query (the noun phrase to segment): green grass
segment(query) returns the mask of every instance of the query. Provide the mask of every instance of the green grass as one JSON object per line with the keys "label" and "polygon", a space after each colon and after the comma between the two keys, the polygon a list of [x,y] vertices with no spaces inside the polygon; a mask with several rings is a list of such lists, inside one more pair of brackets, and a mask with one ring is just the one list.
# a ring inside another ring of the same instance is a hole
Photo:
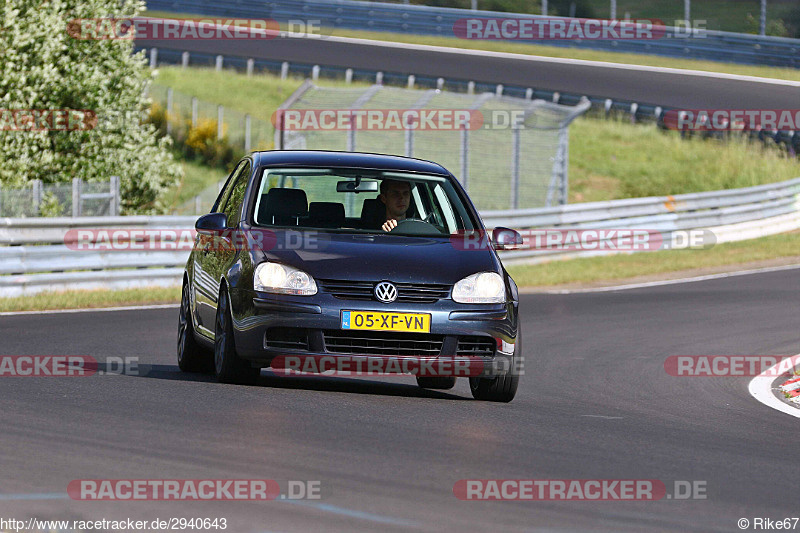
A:
{"label": "green grass", "polygon": [[[653,55],[612,52],[501,41],[483,41],[459,39],[455,37],[445,37],[414,35],[396,33],[354,30],[339,28],[322,31],[336,36],[451,47],[466,49],[475,49],[559,58],[567,58],[686,69],[800,81],[800,69],[770,67],[667,57]],[[180,14],[151,11],[144,13],[148,16],[171,18],[188,18],[203,16],[194,14]],[[625,11],[618,7],[618,16],[624,15]],[[535,79],[531,84],[535,86]]]}
{"label": "green grass", "polygon": [[[230,71],[217,72],[211,68],[194,68],[185,70],[178,67],[163,67],[158,68],[154,91],[159,91],[159,86],[171,87],[176,90],[204,101],[251,114],[253,118],[269,122],[274,112],[302,83],[302,79],[293,77],[283,81],[278,76],[256,75],[249,78],[244,74]],[[188,108],[188,103],[181,102],[184,108]]]}
{"label": "green grass", "polygon": [[[570,126],[570,202],[593,201],[705,191],[749,186],[791,179],[800,175],[800,164],[777,150],[739,139],[729,141],[693,139],[682,139],[678,133],[659,130],[653,124],[632,124],[623,120],[582,117]],[[302,82],[298,79],[281,80],[273,75],[255,75],[249,78],[243,73],[164,67],[159,70],[158,83],[211,102],[252,115],[263,122],[267,122],[277,108]],[[506,135],[507,131],[480,131],[485,140],[475,146],[476,154],[472,158],[470,192],[480,208],[507,208],[508,168],[503,162],[510,160],[510,155],[492,149],[482,150],[491,141]],[[419,132],[415,156],[437,160],[458,174],[458,135],[450,139],[439,133]],[[200,190],[225,177],[223,171],[207,171],[198,165],[184,164],[187,175],[180,189],[173,194],[180,202],[190,198]],[[360,142],[371,150],[380,151],[402,148],[402,132],[358,132]],[[402,107],[407,104],[396,95],[379,93],[371,107]],[[327,139],[320,135],[313,146],[319,148],[344,149],[343,145],[325,143],[342,142],[343,136]]]}
{"label": "green grass", "polygon": [[678,132],[661,130],[650,124],[631,124],[625,121],[581,117],[571,125],[569,154],[570,202],[598,201],[633,197],[656,196],[744,187],[786,180],[800,176],[800,165],[796,158],[789,158],[780,151],[736,137],[726,141],[714,139],[682,139]]}
{"label": "green grass", "polygon": [[170,190],[167,194],[167,205],[175,208],[190,200],[196,196],[220,181],[226,178],[228,173],[224,169],[210,168],[199,163],[183,160],[180,163],[184,171],[184,175],[178,186]]}
{"label": "green grass", "polygon": [[112,307],[117,306],[152,304],[179,303],[181,293],[180,286],[174,287],[151,287],[117,290],[99,290],[51,292],[43,292],[24,296],[5,298],[0,298],[0,312],[32,311]]}
{"label": "green grass", "polygon": [[520,287],[542,287],[565,284],[586,283],[601,281],[616,281],[638,276],[657,275],[692,269],[721,267],[779,258],[800,256],[800,232],[796,231],[752,240],[720,244],[705,250],[677,250],[628,254],[623,254],[558,261],[532,265],[508,265],[508,271]]}

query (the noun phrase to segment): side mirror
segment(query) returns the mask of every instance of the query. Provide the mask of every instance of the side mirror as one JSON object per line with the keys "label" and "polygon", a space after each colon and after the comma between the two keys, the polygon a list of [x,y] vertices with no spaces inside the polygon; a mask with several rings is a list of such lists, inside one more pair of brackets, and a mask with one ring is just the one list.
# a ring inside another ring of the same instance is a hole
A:
{"label": "side mirror", "polygon": [[227,216],[223,213],[210,213],[199,217],[195,224],[195,228],[198,233],[208,235],[215,235],[224,232],[227,228]]}
{"label": "side mirror", "polygon": [[496,250],[512,249],[516,247],[524,244],[524,240],[521,234],[515,230],[503,227],[496,227],[492,233],[492,239],[493,245]]}

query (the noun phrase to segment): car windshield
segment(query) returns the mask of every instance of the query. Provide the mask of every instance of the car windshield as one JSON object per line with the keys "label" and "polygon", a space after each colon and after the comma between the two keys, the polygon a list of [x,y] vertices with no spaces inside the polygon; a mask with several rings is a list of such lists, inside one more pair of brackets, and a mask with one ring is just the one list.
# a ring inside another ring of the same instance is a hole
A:
{"label": "car windshield", "polygon": [[[265,168],[261,173],[253,219],[256,226],[283,226],[339,232],[370,233],[388,233],[396,235],[448,236],[459,231],[476,229],[476,225],[456,190],[448,178],[441,176],[391,171],[337,168],[291,169]],[[396,227],[384,226],[388,219],[396,220]]]}

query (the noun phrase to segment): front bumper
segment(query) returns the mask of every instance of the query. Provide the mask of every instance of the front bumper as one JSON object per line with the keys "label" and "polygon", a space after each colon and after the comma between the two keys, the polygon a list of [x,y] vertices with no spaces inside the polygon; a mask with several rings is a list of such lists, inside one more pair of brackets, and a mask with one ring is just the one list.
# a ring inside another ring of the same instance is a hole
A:
{"label": "front bumper", "polygon": [[[470,361],[470,375],[475,376],[478,368],[482,378],[506,373],[514,364],[514,348],[517,335],[517,302],[492,305],[474,305],[458,304],[449,299],[443,299],[433,304],[383,304],[376,301],[346,300],[323,293],[308,297],[269,294],[251,291],[231,291],[236,352],[255,366],[268,367],[279,356],[289,356],[364,359],[368,369],[372,359],[386,361],[387,357],[416,357],[423,361]],[[430,313],[430,334],[412,334],[341,329],[341,310],[411,313]],[[298,332],[299,340],[288,337],[292,342],[276,342],[276,333],[284,336],[288,332]],[[357,337],[371,347],[348,346],[349,333]],[[415,350],[416,345],[420,347],[419,354]]]}

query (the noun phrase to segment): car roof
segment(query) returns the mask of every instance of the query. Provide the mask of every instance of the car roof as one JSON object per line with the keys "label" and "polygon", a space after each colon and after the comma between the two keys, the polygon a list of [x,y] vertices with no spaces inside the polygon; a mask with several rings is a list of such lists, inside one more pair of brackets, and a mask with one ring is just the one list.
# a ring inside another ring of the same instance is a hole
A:
{"label": "car roof", "polygon": [[406,157],[390,155],[354,152],[303,150],[277,150],[271,151],[254,152],[252,156],[256,166],[286,166],[337,167],[356,168],[423,173],[449,176],[450,174],[445,168],[438,164],[430,161]]}

